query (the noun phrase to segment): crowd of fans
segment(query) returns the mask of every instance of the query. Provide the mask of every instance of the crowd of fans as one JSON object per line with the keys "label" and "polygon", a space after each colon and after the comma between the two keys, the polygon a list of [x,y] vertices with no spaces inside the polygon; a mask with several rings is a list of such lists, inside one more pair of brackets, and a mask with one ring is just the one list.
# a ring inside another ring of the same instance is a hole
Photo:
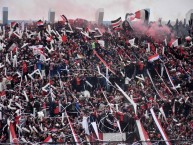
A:
{"label": "crowd of fans", "polygon": [[[150,140],[163,140],[149,110],[153,108],[165,132],[170,140],[193,140],[193,51],[191,26],[187,25],[178,24],[174,26],[169,26],[171,31],[170,35],[165,36],[167,44],[162,40],[157,41],[152,37],[138,31],[113,30],[107,26],[91,25],[89,22],[87,25],[71,24],[73,33],[69,32],[64,33],[65,24],[57,24],[51,25],[50,31],[47,24],[43,26],[26,25],[23,35],[19,38],[20,31],[16,28],[15,33],[11,33],[11,28],[9,26],[1,27],[0,38],[1,47],[0,52],[0,91],[1,95],[0,100],[0,143],[4,143],[9,142],[9,123],[12,122],[19,142],[37,143],[44,142],[47,137],[51,136],[53,142],[75,142],[70,124],[71,124],[78,139],[81,143],[87,142],[89,137],[82,124],[83,118],[86,116],[90,135],[95,133],[91,123],[96,121],[99,133],[117,133],[121,131],[133,133],[132,139],[128,139],[132,142],[140,140],[135,120],[139,119],[147,132]],[[88,37],[82,33],[89,24],[89,29],[97,27],[103,30],[103,35],[99,37],[94,37],[95,33],[91,32]],[[137,105],[137,111],[136,114],[132,105],[117,87],[118,84]],[[174,47],[168,43],[173,39],[180,38],[181,45]],[[156,53],[159,54],[159,59],[152,62],[148,61],[149,57]],[[179,30],[180,26],[189,32],[189,39]],[[130,45],[129,40],[135,38],[135,45]],[[164,111],[165,117],[160,112],[160,107]],[[104,46],[99,43],[100,40],[104,40]],[[120,124],[120,130],[117,123],[117,119]],[[102,61],[96,54],[104,60]]]}

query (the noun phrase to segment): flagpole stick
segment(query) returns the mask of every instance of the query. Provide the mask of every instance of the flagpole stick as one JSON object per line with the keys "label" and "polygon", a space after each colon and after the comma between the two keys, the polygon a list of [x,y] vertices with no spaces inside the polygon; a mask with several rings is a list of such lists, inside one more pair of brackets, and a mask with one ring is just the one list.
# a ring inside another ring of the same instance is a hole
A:
{"label": "flagpole stick", "polygon": [[166,84],[162,77],[160,76],[156,69],[155,70],[156,72],[159,77],[162,81],[169,91],[171,95],[173,95],[171,91],[167,85]]}

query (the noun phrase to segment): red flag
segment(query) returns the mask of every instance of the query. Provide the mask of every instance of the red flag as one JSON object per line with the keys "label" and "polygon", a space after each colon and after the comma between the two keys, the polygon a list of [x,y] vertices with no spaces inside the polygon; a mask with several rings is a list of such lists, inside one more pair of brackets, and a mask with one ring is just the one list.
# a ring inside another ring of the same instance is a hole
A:
{"label": "red flag", "polygon": [[15,130],[13,123],[10,123],[9,129],[10,133],[10,143],[14,143],[15,145],[19,145],[18,140],[16,135]]}
{"label": "red flag", "polygon": [[62,42],[67,42],[67,37],[68,36],[64,35],[62,37]]}
{"label": "red flag", "polygon": [[52,139],[50,135],[44,140],[44,143],[48,143],[52,142]]}

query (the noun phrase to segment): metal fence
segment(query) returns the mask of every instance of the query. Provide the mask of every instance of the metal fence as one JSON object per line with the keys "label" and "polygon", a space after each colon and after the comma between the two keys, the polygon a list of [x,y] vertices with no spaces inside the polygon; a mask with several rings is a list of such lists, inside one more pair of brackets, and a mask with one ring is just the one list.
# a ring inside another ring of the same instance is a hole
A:
{"label": "metal fence", "polygon": [[[166,143],[167,141],[161,140],[152,140],[151,142],[143,141],[139,141],[131,143],[129,143],[125,141],[104,141],[88,142],[70,142],[56,143],[58,142],[46,143],[43,142],[39,143],[28,143],[20,142],[19,145],[78,145],[76,144],[83,145],[148,145],[148,143],[151,143],[153,145],[166,145]],[[170,144],[172,145],[193,145],[193,140],[171,140],[169,141],[168,142],[172,143]],[[14,145],[14,143],[0,143],[0,145]]]}

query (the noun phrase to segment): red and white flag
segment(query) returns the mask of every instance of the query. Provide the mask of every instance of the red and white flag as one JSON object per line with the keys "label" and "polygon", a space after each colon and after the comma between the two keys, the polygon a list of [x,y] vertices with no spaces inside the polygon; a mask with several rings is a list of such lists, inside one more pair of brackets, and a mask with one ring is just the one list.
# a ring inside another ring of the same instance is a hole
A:
{"label": "red and white flag", "polygon": [[66,111],[65,112],[67,116],[67,119],[71,129],[74,139],[76,143],[76,145],[80,145],[80,142],[75,132],[71,122],[68,115]]}
{"label": "red and white flag", "polygon": [[[49,143],[53,142],[51,136],[49,135],[44,141],[44,143]],[[41,145],[45,145],[47,144],[43,144]]]}
{"label": "red and white flag", "polygon": [[105,61],[100,57],[98,53],[94,50],[94,53],[100,60],[114,75],[115,73]]}
{"label": "red and white flag", "polygon": [[155,54],[153,55],[149,57],[148,56],[148,61],[151,62],[155,61],[155,60],[159,59],[159,55],[157,54]]}
{"label": "red and white flag", "polygon": [[140,10],[136,12],[135,13],[135,18],[144,20],[148,21],[149,19],[150,13],[149,9],[144,9]]}
{"label": "red and white flag", "polygon": [[9,128],[10,136],[10,143],[14,143],[15,145],[19,145],[17,135],[16,137],[15,129],[13,123],[10,122]]}
{"label": "red and white flag", "polygon": [[10,47],[9,50],[14,52],[15,53],[17,51],[18,47],[14,42]]}
{"label": "red and white flag", "polygon": [[170,47],[176,47],[180,45],[181,43],[181,39],[179,38],[175,40],[171,40],[170,43]]}
{"label": "red and white flag", "polygon": [[159,130],[162,136],[165,141],[166,145],[173,145],[168,141],[168,137],[163,128],[161,125],[161,124],[154,111],[152,107],[150,110],[150,111],[155,122],[157,127],[158,127]]}
{"label": "red and white flag", "polygon": [[37,26],[43,26],[44,24],[45,23],[41,20],[40,20],[36,22]]}
{"label": "red and white flag", "polygon": [[138,130],[140,137],[141,141],[146,141],[142,144],[145,145],[152,145],[152,143],[148,141],[150,141],[150,140],[146,130],[144,128],[140,120],[136,120],[136,125],[137,123]]}
{"label": "red and white flag", "polygon": [[122,21],[121,17],[117,18],[119,19],[113,20],[112,19],[111,24],[114,30],[115,29],[121,27]]}
{"label": "red and white flag", "polygon": [[40,54],[38,55],[43,54],[43,45],[35,45],[33,46],[28,47],[32,49],[33,49],[33,54],[35,55]]}

